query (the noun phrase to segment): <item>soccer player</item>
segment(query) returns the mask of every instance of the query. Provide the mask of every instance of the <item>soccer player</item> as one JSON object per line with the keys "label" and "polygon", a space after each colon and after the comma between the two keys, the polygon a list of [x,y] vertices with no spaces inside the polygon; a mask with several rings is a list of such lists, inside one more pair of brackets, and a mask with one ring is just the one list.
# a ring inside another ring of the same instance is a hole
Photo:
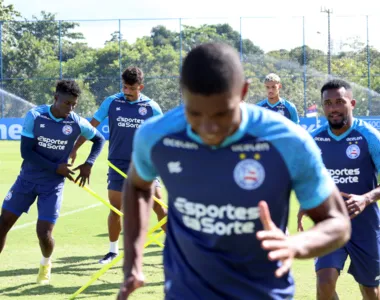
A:
{"label": "soccer player", "polygon": [[285,99],[280,97],[280,89],[282,88],[281,79],[277,74],[272,73],[265,76],[264,83],[266,88],[267,94],[267,98],[255,104],[279,113],[289,119],[293,121],[294,123],[299,124],[299,118],[297,110],[293,103]]}
{"label": "soccer player", "polygon": [[[55,224],[58,218],[63,198],[63,190],[65,178],[79,183],[83,187],[89,180],[91,169],[105,142],[104,137],[85,119],[77,115],[73,111],[78,102],[78,98],[81,92],[79,87],[75,81],[64,80],[57,82],[53,105],[42,105],[31,109],[26,115],[21,136],[21,154],[23,161],[20,174],[4,199],[0,220],[0,252],[3,250],[7,234],[22,213],[26,213],[38,197],[38,210],[37,233],[41,250],[43,256],[41,262],[37,282],[41,284],[48,284],[51,276],[51,257],[55,243],[52,234]],[[85,163],[72,170],[67,162],[73,146],[78,136],[82,136],[92,141],[93,145],[90,153]],[[76,170],[81,171],[74,181],[73,175]]]}
{"label": "soccer player", "polygon": [[[109,152],[108,157],[109,161],[125,173],[127,173],[131,158],[133,137],[136,130],[144,121],[153,116],[163,114],[157,103],[141,93],[144,87],[144,75],[141,69],[136,67],[129,67],[122,74],[123,87],[122,92],[111,96],[105,99],[96,113],[90,122],[95,128],[108,117],[109,121]],[[108,218],[108,229],[110,245],[109,251],[104,257],[99,260],[99,263],[104,264],[108,263],[118,256],[119,251],[118,242],[121,230],[121,223],[119,215],[110,210]],[[121,209],[121,194],[124,178],[112,168],[109,168],[108,177],[108,195],[110,203],[119,210]],[[166,216],[166,210],[155,202],[153,208],[159,220]],[[87,140],[81,137],[76,144],[70,157],[75,161],[77,150]],[[155,196],[161,200],[161,192],[159,180],[155,179]],[[166,226],[161,227],[165,230]]]}
{"label": "soccer player", "polygon": [[[380,170],[380,133],[369,124],[353,117],[353,110],[356,104],[350,84],[342,80],[335,79],[325,83],[321,90],[322,104],[328,122],[311,133],[320,149],[323,161],[345,199],[347,210],[352,219],[352,233],[350,241],[343,247],[327,255],[318,257],[315,264],[315,270],[317,274],[317,299],[321,300],[338,299],[335,289],[338,277],[349,255],[351,263],[348,271],[359,285],[364,300],[380,299],[379,285],[380,275],[380,215],[379,208],[376,202],[380,197],[377,176]],[[302,232],[302,210],[298,217],[298,229]]]}
{"label": "soccer player", "polygon": [[[165,183],[169,198],[168,223],[164,256],[165,287],[166,299],[291,299],[294,293],[294,281],[289,271],[293,258],[308,258],[327,253],[341,246],[348,240],[350,233],[350,223],[342,198],[322,162],[316,145],[310,136],[299,126],[284,118],[279,119],[277,114],[255,105],[240,103],[249,90],[239,56],[235,49],[225,44],[207,43],[192,49],[184,61],[180,81],[185,104],[161,116],[154,117],[143,124],[136,132],[129,178],[124,187],[123,200],[126,209],[124,238],[125,256],[124,266],[125,280],[120,288],[119,299],[126,299],[131,292],[143,284],[142,264],[143,248],[152,203],[151,190],[154,178],[159,175]],[[288,218],[290,193],[293,188],[303,208],[309,213],[316,224],[310,231],[287,237],[284,233]],[[280,178],[273,189],[273,178]]]}

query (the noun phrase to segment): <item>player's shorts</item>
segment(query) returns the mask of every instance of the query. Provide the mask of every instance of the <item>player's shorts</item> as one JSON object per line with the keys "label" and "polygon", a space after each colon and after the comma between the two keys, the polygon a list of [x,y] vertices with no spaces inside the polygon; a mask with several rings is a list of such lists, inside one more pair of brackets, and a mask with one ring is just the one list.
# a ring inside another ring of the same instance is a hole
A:
{"label": "player's shorts", "polygon": [[49,223],[55,224],[59,216],[61,206],[63,198],[63,190],[64,182],[55,185],[45,184],[37,184],[26,181],[18,177],[6,196],[3,203],[2,208],[20,216],[24,213],[28,213],[29,209],[38,197],[37,205],[38,211],[38,220],[48,221]]}
{"label": "player's shorts", "polygon": [[379,286],[380,282],[380,237],[378,237],[378,243],[371,243],[373,246],[369,246],[365,241],[355,242],[351,240],[343,247],[335,251],[324,256],[320,257],[315,260],[315,270],[317,271],[326,268],[333,268],[337,269],[339,273],[344,267],[344,263],[349,255],[351,262],[348,271],[354,278],[356,282],[367,287],[375,287]]}
{"label": "player's shorts", "polygon": [[[106,189],[115,191],[122,192],[122,188],[124,183],[124,177],[114,170],[113,168],[109,167],[109,170],[107,176],[107,181],[108,185]],[[113,164],[118,168],[125,174],[127,174],[130,162],[131,161],[121,160],[110,160],[112,164]],[[157,187],[161,187],[160,181],[157,177],[155,180],[155,186]]]}
{"label": "player's shorts", "polygon": [[[122,180],[108,180],[108,184],[107,189],[110,190],[121,192],[122,192],[122,188],[124,183],[124,179],[120,179]],[[156,178],[155,181],[155,186],[156,188],[160,188],[161,186],[160,182],[158,178]]]}

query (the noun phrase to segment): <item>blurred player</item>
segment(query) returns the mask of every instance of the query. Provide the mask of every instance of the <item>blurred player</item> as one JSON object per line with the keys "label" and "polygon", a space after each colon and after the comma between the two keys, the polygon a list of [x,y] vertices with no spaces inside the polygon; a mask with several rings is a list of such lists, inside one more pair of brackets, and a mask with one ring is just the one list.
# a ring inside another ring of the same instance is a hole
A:
{"label": "blurred player", "polygon": [[[181,82],[184,104],[162,116],[153,118],[144,123],[135,136],[132,162],[122,198],[126,209],[124,238],[126,251],[124,264],[125,280],[120,289],[119,299],[126,299],[131,292],[143,284],[142,264],[143,248],[152,202],[152,186],[154,178],[159,175],[165,183],[169,198],[168,224],[164,255],[165,287],[166,299],[292,299],[294,294],[294,281],[289,271],[294,258],[308,258],[327,253],[341,246],[349,239],[350,223],[342,198],[322,162],[316,145],[309,135],[305,135],[303,129],[285,118],[280,120],[275,113],[257,106],[241,103],[248,90],[248,84],[244,79],[243,69],[236,50],[224,44],[212,43],[199,46],[190,51],[183,64]],[[317,224],[310,231],[287,237],[284,233],[288,218],[290,193],[294,188],[301,205]],[[273,178],[281,178],[274,189]]]}
{"label": "blurred player", "polygon": [[[21,136],[21,154],[23,161],[20,173],[16,181],[4,199],[0,221],[0,252],[3,250],[7,234],[22,213],[26,213],[38,197],[38,210],[37,233],[41,250],[43,255],[37,280],[41,284],[49,284],[51,271],[51,257],[55,244],[52,234],[55,224],[58,218],[63,198],[63,190],[65,178],[74,181],[73,175],[75,170],[79,169],[80,173],[75,180],[82,186],[89,180],[91,169],[105,142],[104,137],[86,120],[78,116],[73,111],[78,102],[78,97],[81,91],[79,87],[75,81],[64,80],[57,82],[53,105],[41,105],[30,110],[26,115]],[[71,165],[67,163],[69,155],[78,136],[91,140],[93,144],[90,154],[85,163],[71,170]]]}
{"label": "blurred player", "polygon": [[[90,122],[93,126],[97,127],[100,123],[108,117],[109,121],[109,130],[110,134],[109,143],[109,152],[108,157],[109,161],[125,173],[127,173],[130,162],[132,150],[132,143],[135,131],[145,120],[153,116],[163,114],[158,104],[141,93],[144,87],[143,81],[144,77],[142,70],[136,67],[129,67],[122,73],[123,88],[123,92],[111,96],[104,100],[99,109]],[[113,260],[119,253],[118,241],[121,230],[121,223],[119,215],[110,210],[108,218],[108,229],[110,244],[109,252],[98,263],[106,264]],[[121,194],[124,178],[111,168],[109,168],[108,177],[108,195],[110,203],[119,210],[121,209]],[[159,205],[155,201],[154,209],[159,220],[166,216],[166,211]],[[75,161],[77,150],[86,140],[82,137],[76,144],[70,157]],[[160,183],[156,179],[155,193],[156,197],[161,199]],[[165,229],[166,225],[162,227]]]}
{"label": "blurred player", "polygon": [[280,78],[277,74],[271,73],[266,76],[264,82],[267,92],[267,98],[255,104],[279,113],[289,119],[293,121],[294,123],[299,124],[299,118],[297,110],[293,103],[285,99],[280,97],[280,90],[282,86]]}
{"label": "blurred player", "polygon": [[[359,284],[364,300],[380,299],[379,287],[380,273],[380,212],[376,202],[380,197],[380,188],[376,188],[378,184],[377,177],[380,170],[380,133],[369,124],[353,117],[353,110],[356,104],[350,84],[342,80],[331,80],[324,85],[321,90],[322,104],[328,123],[317,129],[311,133],[321,150],[323,161],[342,194],[346,199],[345,203],[349,214],[352,219],[352,235],[350,241],[343,247],[325,256],[320,257],[316,260],[315,267],[317,274],[317,299],[338,299],[335,289],[338,277],[349,255],[351,263],[348,271]],[[299,212],[298,229],[302,231],[302,212]]]}

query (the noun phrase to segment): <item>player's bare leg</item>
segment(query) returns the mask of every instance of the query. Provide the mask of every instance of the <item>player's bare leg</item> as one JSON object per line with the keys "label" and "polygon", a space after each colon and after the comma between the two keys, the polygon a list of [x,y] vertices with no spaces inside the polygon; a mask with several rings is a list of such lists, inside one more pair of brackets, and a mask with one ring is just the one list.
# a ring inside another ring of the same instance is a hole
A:
{"label": "player's bare leg", "polygon": [[54,237],[53,239],[52,233],[55,225],[47,221],[39,220],[38,219],[36,229],[42,254],[42,258],[40,266],[39,275],[38,273],[37,283],[43,284],[47,284],[50,282],[51,270],[51,256],[53,252],[55,244]]}
{"label": "player's bare leg", "polygon": [[339,275],[338,271],[334,268],[325,268],[327,269],[322,269],[317,272],[317,300],[339,300],[339,298],[336,292],[336,285]]}
{"label": "player's bare leg", "polygon": [[9,231],[13,226],[19,218],[20,217],[7,210],[3,209],[0,218],[0,253],[1,253],[5,245],[6,238]]}
{"label": "player's bare leg", "polygon": [[[157,216],[158,221],[162,220],[166,215],[167,217],[167,210],[155,201],[154,200],[153,209]],[[157,197],[160,201],[162,198],[161,188],[157,186],[155,188],[155,197]],[[166,233],[166,223],[160,227],[163,229]]]}
{"label": "player's bare leg", "polygon": [[[99,263],[104,264],[111,262],[115,258],[116,258],[119,252],[118,246],[118,242],[122,227],[121,221],[121,217],[117,214],[111,210],[108,217],[108,232],[110,244],[110,248],[108,253],[101,259],[100,258]],[[108,190],[108,197],[111,204],[117,209],[121,211],[121,200],[122,192],[117,191],[113,190]]]}
{"label": "player's bare leg", "polygon": [[363,296],[363,300],[380,300],[380,291],[379,286],[375,287],[369,287],[361,285],[359,285],[362,296]]}

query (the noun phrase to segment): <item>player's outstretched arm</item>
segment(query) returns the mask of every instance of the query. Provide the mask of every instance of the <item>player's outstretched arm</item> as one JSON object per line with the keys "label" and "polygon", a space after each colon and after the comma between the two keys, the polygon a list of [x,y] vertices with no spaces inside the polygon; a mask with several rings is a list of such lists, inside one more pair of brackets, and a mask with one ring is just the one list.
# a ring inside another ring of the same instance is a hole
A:
{"label": "player's outstretched arm", "polygon": [[75,181],[77,183],[79,179],[79,184],[82,188],[86,183],[90,184],[90,176],[92,167],[95,162],[97,158],[100,154],[102,150],[105,143],[105,139],[101,133],[97,130],[95,131],[95,135],[94,137],[90,139],[93,143],[90,153],[85,163],[76,167],[73,171],[79,170],[80,172]]}
{"label": "player's outstretched arm", "polygon": [[[71,164],[72,164],[75,162],[77,154],[78,149],[85,143],[87,139],[84,136],[80,136],[76,142],[70,154]],[[99,121],[94,118],[90,120],[90,123],[91,125],[96,128],[100,123]]]}
{"label": "player's outstretched arm", "polygon": [[269,251],[268,258],[273,261],[281,261],[281,266],[276,270],[275,275],[280,277],[289,272],[294,258],[310,258],[320,256],[328,253],[343,246],[347,242],[350,237],[351,229],[351,225],[344,206],[344,203],[336,187],[331,194],[317,207],[307,210],[306,213],[311,217],[315,224],[313,228],[303,233],[292,236],[288,236],[281,230],[277,227],[271,219],[268,206],[264,200],[259,203],[260,211],[260,219],[263,225],[263,230],[256,233],[257,237],[261,242],[262,248]]}
{"label": "player's outstretched arm", "polygon": [[314,208],[305,210],[305,212],[313,221],[315,225],[308,230],[298,234],[288,237],[296,247],[296,258],[311,258],[321,256],[333,251],[343,246],[350,239],[351,233],[351,223],[346,210],[344,201],[336,187],[335,186],[332,192],[321,204]]}
{"label": "player's outstretched arm", "polygon": [[128,179],[124,182],[122,198],[124,217],[123,221],[124,231],[124,247],[125,251],[124,258],[124,281],[121,286],[118,299],[127,299],[130,294],[136,289],[142,286],[144,282],[144,276],[142,272],[142,264],[144,244],[149,224],[150,214],[153,204],[152,192],[153,186],[153,182],[148,182],[142,179],[138,174],[132,161],[128,174]]}

